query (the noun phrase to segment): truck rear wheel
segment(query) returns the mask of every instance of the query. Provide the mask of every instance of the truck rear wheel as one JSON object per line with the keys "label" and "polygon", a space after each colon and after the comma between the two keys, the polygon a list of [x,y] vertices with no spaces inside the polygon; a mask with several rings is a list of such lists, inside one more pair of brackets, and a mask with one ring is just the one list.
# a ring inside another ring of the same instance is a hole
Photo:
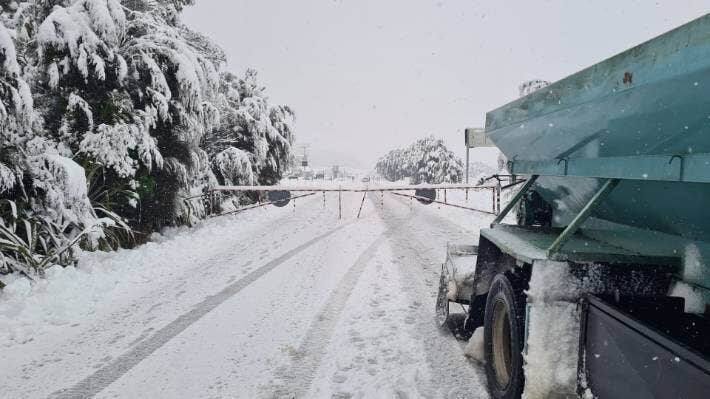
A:
{"label": "truck rear wheel", "polygon": [[494,278],[489,291],[486,304],[484,324],[484,337],[487,379],[490,393],[493,398],[500,399],[515,399],[520,398],[524,387],[523,359],[522,355],[524,335],[525,305],[525,299],[522,288],[516,287],[506,275],[501,273]]}

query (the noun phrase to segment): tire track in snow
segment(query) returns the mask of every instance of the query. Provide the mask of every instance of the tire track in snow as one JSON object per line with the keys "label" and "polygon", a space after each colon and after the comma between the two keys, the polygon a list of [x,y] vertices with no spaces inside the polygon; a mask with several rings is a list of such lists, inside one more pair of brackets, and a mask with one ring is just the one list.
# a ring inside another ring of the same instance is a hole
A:
{"label": "tire track in snow", "polygon": [[[442,225],[453,224],[447,221],[437,220],[433,215],[429,215],[416,209],[411,210],[397,198],[390,194],[391,201],[385,202],[385,210],[378,210],[387,226],[392,225],[392,219],[403,211],[407,212],[413,216],[401,231],[407,231],[405,235],[394,235],[391,244],[392,251],[400,259],[397,263],[402,285],[407,295],[414,301],[422,301],[425,305],[412,310],[413,314],[407,318],[415,328],[410,329],[424,345],[427,352],[426,356],[434,376],[437,380],[432,386],[446,389],[438,393],[437,397],[456,398],[488,398],[483,370],[473,364],[469,367],[460,367],[464,356],[462,345],[452,336],[439,330],[434,321],[434,298],[438,282],[439,262],[443,259],[444,246],[441,247],[441,259],[431,254],[431,242],[427,245],[414,235],[422,233],[418,227],[426,226],[427,230],[423,232],[431,237],[433,233],[431,227],[445,234],[452,233]],[[459,232],[466,229],[453,225],[448,228],[459,227]],[[393,202],[399,205],[401,210],[397,210],[398,205],[392,206]],[[421,219],[417,227],[416,219]]]}
{"label": "tire track in snow", "polygon": [[333,333],[341,315],[355,287],[368,264],[379,248],[383,244],[393,235],[397,233],[398,227],[407,221],[409,217],[401,218],[391,227],[379,235],[375,239],[358,257],[343,277],[336,288],[327,299],[324,306],[316,316],[299,348],[291,356],[291,363],[286,367],[277,370],[276,375],[284,381],[282,385],[271,388],[271,395],[275,398],[301,398],[307,394],[317,371],[326,352]]}
{"label": "tire track in snow", "polygon": [[55,398],[82,398],[93,397],[129,371],[135,366],[211,311],[254,282],[269,272],[311,246],[341,230],[352,222],[341,225],[302,244],[265,264],[217,293],[207,297],[201,302],[195,305],[192,310],[182,315],[156,332],[152,337],[139,343],[131,349],[69,388],[54,392],[50,397]]}
{"label": "tire track in snow", "polygon": [[[419,217],[427,220],[427,226],[436,227],[436,230],[445,234],[459,236],[466,236],[470,242],[478,241],[479,233],[477,230],[472,230],[469,228],[461,225],[443,217],[438,217],[426,210],[414,208],[411,212],[413,212]],[[394,202],[398,203],[403,207],[410,207],[410,204],[407,203],[405,199],[390,194],[389,196]],[[491,215],[485,215],[481,213],[470,213],[471,217],[482,217],[489,218],[492,223],[495,216]],[[415,206],[428,206],[416,204]]]}
{"label": "tire track in snow", "polygon": [[[153,333],[163,325],[173,320],[169,317],[157,324],[152,321],[157,317],[150,311],[157,308],[176,317],[189,310],[203,299],[206,293],[215,293],[236,280],[236,275],[227,281],[224,280],[224,265],[249,250],[253,252],[270,245],[266,239],[277,231],[300,232],[300,226],[314,223],[324,215],[337,218],[337,210],[330,213],[320,209],[320,200],[310,200],[306,198],[302,206],[309,206],[318,210],[312,216],[298,215],[283,217],[266,213],[267,221],[261,225],[248,227],[239,234],[252,238],[246,243],[235,237],[219,237],[215,239],[225,242],[205,260],[185,259],[193,262],[192,266],[174,269],[178,274],[164,276],[148,291],[119,306],[109,314],[87,321],[85,329],[53,350],[42,356],[40,363],[57,367],[73,367],[78,375],[86,375],[107,364],[112,358],[106,354],[111,352],[123,353]],[[46,375],[37,375],[42,371],[46,373],[47,367],[36,367],[36,360],[28,360],[22,366],[25,381],[41,379],[48,382],[47,386],[39,386],[23,387],[19,384],[15,385],[16,391],[32,396],[46,395],[66,385],[66,381],[48,381]],[[204,281],[220,276],[219,285],[209,286],[201,298],[197,298],[187,306],[180,308],[184,289],[177,287],[191,284],[193,292],[196,285],[203,284],[198,288],[203,291]],[[67,361],[64,366],[53,364],[53,359],[69,359],[77,347],[82,347],[86,355],[79,363]],[[223,216],[232,223],[238,224],[243,222],[241,215]],[[324,232],[333,226],[322,226],[319,232]],[[190,230],[194,231],[208,226],[203,225]],[[166,302],[165,298],[176,298]],[[275,248],[276,254],[281,248]]]}

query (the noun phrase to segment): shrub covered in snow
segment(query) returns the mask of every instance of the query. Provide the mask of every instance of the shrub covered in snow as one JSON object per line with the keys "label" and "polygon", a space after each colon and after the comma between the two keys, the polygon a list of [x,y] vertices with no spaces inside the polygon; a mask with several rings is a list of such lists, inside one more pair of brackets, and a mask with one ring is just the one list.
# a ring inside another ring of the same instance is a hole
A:
{"label": "shrub covered in snow", "polygon": [[[38,256],[47,255],[91,228],[81,241],[89,249],[105,234],[92,228],[105,216],[147,233],[169,225],[188,223],[206,214],[201,201],[187,201],[218,182],[235,184],[272,183],[278,181],[292,158],[293,113],[288,106],[270,106],[263,87],[258,86],[255,71],[249,70],[242,79],[221,70],[226,66],[224,52],[208,38],[182,25],[179,16],[183,8],[194,0],[134,0],[123,3],[119,0],[37,0],[2,2],[0,12],[0,202],[0,226],[8,227],[19,220],[42,220],[43,225],[59,227]],[[8,248],[0,249],[0,258],[11,254]],[[111,230],[114,224],[98,223]],[[24,233],[22,226],[15,232]]]}
{"label": "shrub covered in snow", "polygon": [[457,183],[461,181],[463,176],[463,165],[461,160],[452,152],[445,147],[442,140],[430,136],[419,140],[407,147],[393,150],[380,159],[376,165],[376,171],[389,181],[396,181],[409,176],[413,184],[426,183],[434,184],[443,183]]}

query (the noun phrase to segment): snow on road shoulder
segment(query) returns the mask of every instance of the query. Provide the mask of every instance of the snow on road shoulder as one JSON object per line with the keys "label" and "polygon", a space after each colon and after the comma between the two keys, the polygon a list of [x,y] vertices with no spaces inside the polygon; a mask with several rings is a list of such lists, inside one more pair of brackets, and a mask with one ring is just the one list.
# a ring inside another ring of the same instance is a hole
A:
{"label": "snow on road shoulder", "polygon": [[8,347],[29,342],[56,330],[75,325],[88,319],[95,318],[95,313],[112,306],[124,299],[134,297],[135,293],[155,285],[184,268],[193,266],[207,254],[222,251],[225,245],[235,245],[232,241],[214,239],[239,233],[243,237],[247,237],[265,222],[277,218],[287,210],[270,208],[243,214],[212,219],[202,223],[196,228],[173,228],[152,236],[153,240],[137,248],[109,253],[103,252],[83,253],[80,257],[78,268],[63,268],[56,266],[49,268],[45,279],[38,279],[33,283],[17,275],[3,276],[2,281],[7,285],[0,293],[0,346]]}

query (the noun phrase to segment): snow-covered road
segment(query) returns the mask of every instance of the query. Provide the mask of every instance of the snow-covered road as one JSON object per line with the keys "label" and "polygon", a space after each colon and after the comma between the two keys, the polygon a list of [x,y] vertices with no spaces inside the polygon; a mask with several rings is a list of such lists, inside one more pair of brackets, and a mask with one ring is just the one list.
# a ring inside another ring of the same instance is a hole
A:
{"label": "snow-covered road", "polygon": [[360,219],[355,218],[361,197],[355,194],[344,194],[343,221],[337,218],[337,194],[329,194],[325,208],[320,195],[298,200],[296,208],[256,210],[239,215],[213,219],[196,228],[171,231],[152,243],[132,251],[86,255],[78,271],[54,271],[45,287],[26,287],[13,281],[0,299],[0,396],[11,398],[59,397],[179,398],[267,398],[278,397],[487,398],[484,371],[463,357],[463,343],[437,329],[433,320],[435,294],[446,242],[476,242],[478,227],[491,220],[464,210],[427,207],[390,195],[369,197]]}

